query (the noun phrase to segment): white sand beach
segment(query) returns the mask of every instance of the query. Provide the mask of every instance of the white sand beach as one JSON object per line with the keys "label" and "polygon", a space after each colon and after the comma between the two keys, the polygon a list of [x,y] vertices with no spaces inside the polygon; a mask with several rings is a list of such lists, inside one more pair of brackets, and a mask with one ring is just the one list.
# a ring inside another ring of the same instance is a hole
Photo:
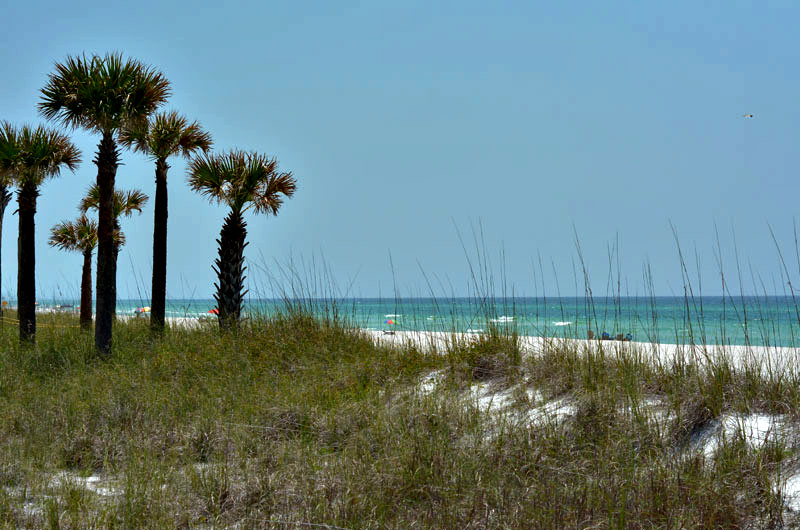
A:
{"label": "white sand beach", "polygon": [[[664,364],[679,361],[705,364],[726,360],[733,366],[740,369],[744,368],[757,369],[766,374],[791,373],[798,370],[800,366],[800,348],[771,346],[715,345],[687,345],[624,341],[552,338],[529,336],[520,336],[521,346],[525,354],[535,354],[556,347],[568,346],[583,351],[600,348],[607,354],[637,354],[656,363]],[[381,331],[369,330],[367,333],[379,342],[389,344],[411,344],[420,349],[443,351],[454,341],[467,341],[475,339],[478,335],[473,333],[456,334],[444,332],[416,331],[396,331],[392,335]]]}

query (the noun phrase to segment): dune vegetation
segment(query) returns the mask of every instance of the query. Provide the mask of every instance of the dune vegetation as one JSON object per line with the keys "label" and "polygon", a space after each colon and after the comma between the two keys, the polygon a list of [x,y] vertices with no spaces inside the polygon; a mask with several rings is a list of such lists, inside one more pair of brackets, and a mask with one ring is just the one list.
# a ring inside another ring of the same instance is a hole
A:
{"label": "dune vegetation", "polygon": [[[422,348],[410,342],[390,346],[336,318],[314,318],[304,310],[289,306],[270,318],[245,320],[237,331],[222,331],[210,322],[191,327],[170,326],[154,339],[144,318],[115,322],[115,356],[104,361],[96,356],[92,335],[81,331],[77,315],[41,315],[36,347],[18,341],[16,326],[0,326],[0,528],[771,528],[793,524],[792,499],[782,493],[796,461],[797,375],[773,375],[732,365],[721,358],[705,365],[685,362],[654,363],[642,355],[558,341],[535,353],[523,351],[515,334],[493,331],[468,340],[453,335],[444,349]],[[741,424],[707,444],[697,443],[703,432],[729,418],[762,413],[781,418],[783,426],[754,444]]]}

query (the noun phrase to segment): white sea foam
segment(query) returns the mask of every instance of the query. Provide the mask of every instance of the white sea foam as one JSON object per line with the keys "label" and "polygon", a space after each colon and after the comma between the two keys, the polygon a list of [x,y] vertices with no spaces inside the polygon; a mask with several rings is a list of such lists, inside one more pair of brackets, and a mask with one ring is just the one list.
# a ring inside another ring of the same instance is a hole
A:
{"label": "white sea foam", "polygon": [[386,313],[385,318],[394,318],[398,317],[403,315],[397,314],[387,314]]}
{"label": "white sea foam", "polygon": [[553,322],[553,325],[558,326],[567,326],[572,324],[572,322],[568,321],[556,321],[558,322]]}
{"label": "white sea foam", "polygon": [[480,328],[475,329],[471,328],[470,328],[465,331],[468,333],[483,333],[484,331],[484,329]]}
{"label": "white sea foam", "polygon": [[491,319],[490,322],[497,323],[508,323],[513,322],[514,318],[512,315],[511,317],[505,316],[501,316],[495,319]]}

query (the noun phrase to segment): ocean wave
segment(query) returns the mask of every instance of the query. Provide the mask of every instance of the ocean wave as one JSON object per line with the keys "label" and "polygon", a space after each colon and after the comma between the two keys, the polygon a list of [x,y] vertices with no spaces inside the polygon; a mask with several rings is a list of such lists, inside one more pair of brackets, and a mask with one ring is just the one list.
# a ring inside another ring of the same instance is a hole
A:
{"label": "ocean wave", "polygon": [[555,326],[567,326],[572,324],[572,322],[568,321],[557,321],[552,323]]}
{"label": "ocean wave", "polygon": [[470,328],[465,331],[468,333],[483,333],[485,330],[481,328],[473,329],[474,328]]}
{"label": "ocean wave", "polygon": [[386,313],[385,318],[396,318],[402,316],[402,314],[387,314]]}
{"label": "ocean wave", "polygon": [[490,322],[495,323],[506,323],[513,322],[514,318],[513,316],[511,317],[505,316],[501,316],[495,319],[490,319]]}

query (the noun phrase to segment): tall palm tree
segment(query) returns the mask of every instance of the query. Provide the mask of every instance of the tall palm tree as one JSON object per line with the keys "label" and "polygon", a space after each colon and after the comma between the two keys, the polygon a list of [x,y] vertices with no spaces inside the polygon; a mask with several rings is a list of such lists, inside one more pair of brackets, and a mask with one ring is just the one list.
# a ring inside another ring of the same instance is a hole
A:
{"label": "tall palm tree", "polygon": [[80,327],[85,330],[90,330],[92,326],[92,302],[91,261],[94,250],[97,244],[97,223],[83,214],[75,221],[64,221],[52,227],[49,244],[62,250],[82,252],[83,260],[81,284],[80,315]]}
{"label": "tall palm tree", "polygon": [[291,197],[296,189],[296,182],[290,172],[278,173],[276,160],[260,154],[232,151],[226,154],[195,157],[190,163],[188,170],[190,187],[213,202],[224,203],[231,209],[225,220],[218,239],[219,255],[213,268],[217,274],[216,292],[214,296],[217,304],[220,329],[238,329],[244,294],[244,259],[243,252],[246,245],[246,223],[242,215],[251,207],[255,212],[276,215],[285,197]]}
{"label": "tall palm tree", "polygon": [[[113,278],[111,304],[112,316],[116,314],[116,275],[118,255],[121,247],[125,241],[119,222],[120,217],[130,217],[135,212],[142,213],[142,209],[150,197],[137,189],[128,191],[115,190],[113,196],[113,225],[114,243],[112,257]],[[86,195],[79,204],[79,210],[84,214],[90,210],[99,211],[100,197],[100,192],[97,185],[92,185],[87,191]]]}
{"label": "tall palm tree", "polygon": [[40,126],[35,129],[27,125],[17,128],[6,122],[0,128],[0,164],[5,172],[12,174],[17,190],[19,222],[18,253],[18,281],[17,294],[20,325],[20,341],[34,341],[36,329],[35,308],[35,223],[36,203],[40,192],[39,188],[46,179],[58,176],[63,166],[73,171],[80,162],[80,152],[63,133]]}
{"label": "tall palm tree", "polygon": [[171,156],[179,154],[188,158],[199,151],[207,152],[213,143],[210,134],[202,130],[197,122],[189,123],[186,118],[173,111],[160,113],[152,117],[145,126],[136,128],[132,127],[124,129],[120,135],[120,143],[128,147],[133,146],[136,150],[147,154],[154,159],[156,164],[155,175],[156,186],[153,237],[153,262],[150,321],[152,330],[157,333],[163,331],[165,318],[166,279],[167,259],[167,229],[168,207],[167,174],[169,167],[167,160]]}
{"label": "tall palm tree", "polygon": [[69,56],[61,63],[57,63],[46,85],[41,91],[41,98],[38,107],[42,115],[73,128],[81,128],[101,134],[101,139],[94,162],[98,169],[96,183],[99,189],[97,293],[95,344],[99,353],[104,356],[110,355],[112,343],[112,325],[115,291],[113,199],[119,154],[115,137],[123,127],[142,123],[168,98],[170,91],[169,82],[160,72],[133,59],[123,59],[121,54],[115,53],[102,56]]}
{"label": "tall palm tree", "polygon": [[[5,211],[13,196],[11,189],[13,185],[13,178],[10,173],[0,170],[0,250],[2,247],[2,232],[4,216]],[[0,265],[0,293],[2,292],[2,268]],[[3,307],[0,303],[0,319],[3,315]]]}

